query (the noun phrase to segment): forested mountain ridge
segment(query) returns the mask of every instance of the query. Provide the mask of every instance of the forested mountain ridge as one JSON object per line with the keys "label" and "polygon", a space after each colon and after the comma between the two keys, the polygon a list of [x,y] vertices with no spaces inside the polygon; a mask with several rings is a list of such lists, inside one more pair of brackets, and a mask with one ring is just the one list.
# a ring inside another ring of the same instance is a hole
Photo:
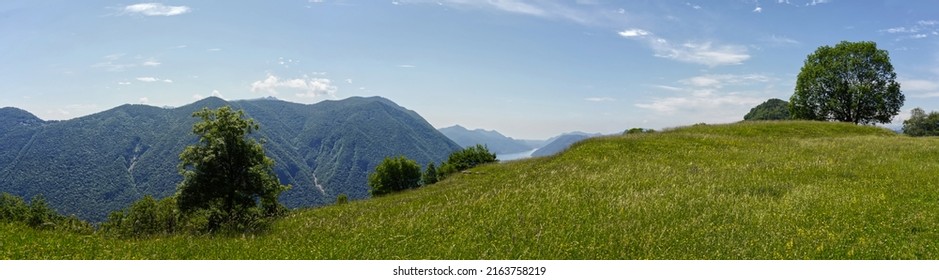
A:
{"label": "forested mountain ridge", "polygon": [[173,194],[181,178],[177,173],[178,156],[184,147],[197,141],[190,129],[197,120],[190,115],[201,108],[215,108],[227,105],[244,110],[247,117],[254,118],[262,128],[251,136],[262,139],[265,153],[275,161],[275,171],[282,183],[293,185],[292,189],[282,194],[281,201],[289,207],[320,205],[333,202],[338,194],[344,194],[354,199],[368,197],[366,176],[384,157],[402,155],[424,164],[441,161],[460,147],[438,132],[416,113],[380,97],[361,98],[357,97],[308,105],[268,99],[229,101],[210,97],[182,107],[167,109],[144,105],[124,105],[102,112],[66,121],[44,121],[23,110],[12,108],[0,108],[0,191],[28,198],[42,193],[53,208],[64,214],[75,214],[84,219],[100,221],[111,211],[123,208],[142,196],[149,194],[159,198]]}

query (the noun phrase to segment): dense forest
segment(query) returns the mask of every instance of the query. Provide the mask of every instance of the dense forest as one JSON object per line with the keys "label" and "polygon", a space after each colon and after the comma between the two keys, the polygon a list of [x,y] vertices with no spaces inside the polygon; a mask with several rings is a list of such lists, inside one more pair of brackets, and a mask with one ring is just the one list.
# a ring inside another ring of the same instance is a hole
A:
{"label": "dense forest", "polygon": [[173,194],[181,178],[177,170],[179,155],[184,147],[197,141],[191,130],[196,120],[191,114],[202,108],[216,108],[227,105],[241,110],[260,124],[261,129],[250,136],[261,140],[266,154],[274,160],[277,177],[284,183],[294,187],[280,195],[280,200],[290,208],[333,203],[341,193],[352,199],[368,198],[367,176],[385,157],[403,155],[424,165],[431,162],[440,162],[460,147],[441,134],[417,114],[383,98],[353,98],[307,105],[269,99],[230,101],[210,97],[185,106],[169,109],[143,105],[124,105],[102,112],[66,121],[44,121],[23,110],[12,108],[0,108],[0,191],[27,198],[43,193],[50,207],[64,214],[72,214],[91,221],[102,221],[109,212],[127,207],[130,203],[147,195],[162,198]]}

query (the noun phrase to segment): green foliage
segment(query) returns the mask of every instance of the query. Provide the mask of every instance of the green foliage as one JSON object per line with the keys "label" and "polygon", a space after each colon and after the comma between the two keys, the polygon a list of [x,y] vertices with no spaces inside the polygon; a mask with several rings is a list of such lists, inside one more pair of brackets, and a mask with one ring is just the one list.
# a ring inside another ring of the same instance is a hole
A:
{"label": "green foliage", "polygon": [[422,175],[422,185],[430,185],[435,183],[438,182],[438,171],[434,163],[432,162],[428,164],[426,169]]}
{"label": "green foliage", "polygon": [[911,110],[911,117],[903,122],[903,133],[912,136],[939,136],[939,112],[932,111],[927,115],[924,110],[920,108],[915,108]]}
{"label": "green foliage", "polygon": [[175,233],[180,230],[180,217],[176,205],[175,197],[170,197],[157,201],[152,196],[146,195],[126,209],[119,211],[112,212],[109,216],[107,221],[102,224],[100,228],[103,232],[117,235],[123,237],[143,237],[163,234],[163,235]]}
{"label": "green foliage", "polygon": [[624,132],[624,134],[633,134],[648,133],[652,133],[656,131],[653,129],[635,128],[631,128]]}
{"label": "green foliage", "polygon": [[373,173],[368,178],[368,185],[370,186],[372,195],[378,196],[409,189],[420,187],[421,173],[420,166],[414,161],[402,156],[386,158],[378,165]]}
{"label": "green foliage", "polygon": [[261,216],[274,216],[282,213],[284,207],[277,202],[278,195],[289,187],[280,184],[273,170],[274,162],[264,154],[261,144],[247,136],[260,127],[253,119],[245,119],[243,111],[234,111],[227,106],[214,110],[204,109],[193,114],[202,120],[193,126],[193,132],[200,137],[199,144],[187,147],[180,155],[179,170],[184,179],[178,186],[177,204],[182,213],[187,214],[203,209],[208,209],[212,213],[209,217],[209,230],[216,230],[224,226],[231,226],[241,228],[253,223]]}
{"label": "green foliage", "polygon": [[341,205],[343,204],[347,204],[349,201],[348,196],[345,194],[339,194],[337,197],[336,205],[337,204]]}
{"label": "green foliage", "polygon": [[934,172],[910,172],[939,170],[939,138],[902,137],[883,128],[842,123],[786,121],[782,122],[753,122],[678,128],[651,135],[591,138],[556,156],[480,166],[475,174],[457,174],[432,186],[348,204],[295,211],[274,223],[266,233],[231,236],[205,235],[175,235],[158,238],[121,240],[32,229],[20,224],[0,224],[0,259],[607,259],[939,259],[939,193]]}
{"label": "green foliage", "polygon": [[23,222],[27,221],[27,220],[30,215],[30,209],[29,207],[22,198],[6,193],[2,193],[0,196],[0,221]]}
{"label": "green foliage", "polygon": [[[311,104],[300,104],[274,100],[251,100],[229,101],[210,97],[185,106],[169,109],[143,105],[124,105],[95,114],[63,121],[44,121],[22,110],[11,108],[0,108],[0,190],[26,199],[40,193],[44,194],[49,206],[64,214],[73,214],[92,222],[103,222],[111,212],[125,209],[147,194],[160,198],[173,196],[182,177],[178,171],[179,155],[187,146],[197,143],[199,139],[190,131],[197,120],[191,114],[205,107],[213,109],[228,105],[237,110],[242,110],[263,128],[249,136],[256,139],[264,139],[264,153],[275,162],[273,169],[282,184],[295,186],[281,194],[277,201],[291,208],[334,204],[336,194],[345,193],[352,199],[368,198],[367,175],[388,155],[401,154],[422,164],[444,161],[448,155],[459,148],[416,114],[381,97],[357,98]],[[328,186],[323,194],[315,187],[313,173],[321,186]]]}
{"label": "green foliage", "polygon": [[63,216],[59,214],[50,207],[42,195],[37,195],[32,198],[30,204],[26,204],[22,198],[6,193],[0,194],[0,222],[6,222],[14,224],[24,224],[36,229],[49,230],[60,230],[60,231],[86,234],[90,234],[93,230],[92,226],[88,223],[79,219],[74,216]]}
{"label": "green foliage", "polygon": [[903,105],[905,98],[901,92],[899,83],[895,81],[896,75],[890,61],[887,51],[878,49],[874,42],[851,42],[843,41],[834,47],[822,46],[808,56],[798,76],[794,95],[790,99],[790,111],[793,118],[812,120],[831,120],[858,124],[889,123]]}
{"label": "green foliage", "polygon": [[776,98],[772,98],[758,105],[750,110],[744,117],[744,121],[771,120],[786,120],[790,119],[789,102]]}
{"label": "green foliage", "polygon": [[463,171],[483,164],[496,162],[497,161],[495,153],[491,153],[486,146],[479,144],[465,148],[459,151],[454,152],[450,154],[446,162],[442,165],[441,169],[443,170],[445,166],[447,171],[455,170],[455,172]]}

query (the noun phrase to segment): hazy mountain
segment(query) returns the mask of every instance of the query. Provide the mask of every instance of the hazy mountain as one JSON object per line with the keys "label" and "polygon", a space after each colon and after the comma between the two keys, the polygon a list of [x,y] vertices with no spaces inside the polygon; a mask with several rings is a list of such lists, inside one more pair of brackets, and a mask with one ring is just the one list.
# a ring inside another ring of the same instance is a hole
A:
{"label": "hazy mountain", "polygon": [[289,207],[311,206],[332,203],[337,195],[343,193],[354,199],[369,197],[366,176],[384,157],[402,155],[424,164],[443,161],[450,152],[460,147],[436,130],[416,113],[380,97],[362,98],[356,97],[338,101],[326,101],[310,105],[298,104],[272,99],[228,101],[212,97],[182,107],[168,109],[144,105],[123,105],[100,113],[65,121],[44,121],[25,111],[14,108],[0,108],[0,191],[28,198],[41,192],[53,208],[64,214],[74,214],[93,221],[100,221],[111,211],[125,207],[135,200],[147,194],[160,198],[173,194],[181,178],[177,173],[178,156],[184,147],[197,141],[190,128],[197,121],[191,113],[204,107],[215,108],[227,105],[240,109],[260,124],[261,129],[251,136],[263,139],[264,152],[275,161],[275,171],[283,184],[290,184],[294,187],[281,195],[281,201]]}
{"label": "hazy mountain", "polygon": [[503,135],[496,131],[479,129],[469,130],[459,125],[439,129],[439,131],[462,147],[467,147],[482,144],[488,147],[489,151],[498,154],[509,154],[527,151],[540,147],[540,145],[531,145],[534,144],[539,144],[540,141],[517,140]]}
{"label": "hazy mountain", "polygon": [[602,134],[592,134],[581,132],[572,132],[553,137],[547,140],[544,146],[534,151],[531,155],[533,157],[550,156],[565,150],[573,144],[584,139],[599,136]]}

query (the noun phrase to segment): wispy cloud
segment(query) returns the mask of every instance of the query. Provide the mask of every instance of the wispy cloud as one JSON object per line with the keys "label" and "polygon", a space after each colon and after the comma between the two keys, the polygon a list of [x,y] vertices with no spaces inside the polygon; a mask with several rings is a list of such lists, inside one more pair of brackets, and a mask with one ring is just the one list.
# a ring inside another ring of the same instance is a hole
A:
{"label": "wispy cloud", "polygon": [[799,45],[802,43],[797,40],[787,37],[773,34],[767,37],[765,37],[762,41],[766,42],[770,44],[778,46],[789,45]]}
{"label": "wispy cloud", "polygon": [[592,102],[611,102],[616,100],[616,99],[609,97],[587,97],[589,98],[585,98],[584,100]]}
{"label": "wispy cloud", "polygon": [[762,88],[766,84],[776,80],[772,77],[761,74],[708,74],[682,79],[677,82],[683,86],[656,85],[652,87],[667,90],[672,95],[678,95],[661,98],[654,98],[648,102],[634,104],[636,107],[647,109],[664,114],[674,114],[680,112],[695,112],[703,116],[722,116],[719,121],[730,121],[743,115],[737,116],[735,112],[744,110],[765,100],[757,96],[761,92],[752,90],[753,87]]}
{"label": "wispy cloud", "polygon": [[617,33],[622,37],[643,42],[653,49],[656,57],[661,57],[683,62],[701,64],[713,67],[721,65],[729,65],[740,64],[750,58],[747,48],[743,46],[731,45],[718,45],[710,41],[702,42],[688,42],[681,44],[674,44],[663,38],[657,36],[646,30],[634,28],[622,31]]}
{"label": "wispy cloud", "polygon": [[255,81],[251,86],[251,92],[265,92],[277,95],[281,89],[295,92],[296,96],[304,98],[312,98],[322,96],[334,96],[338,89],[329,79],[321,78],[312,78],[305,75],[301,78],[287,79],[283,79],[268,73],[268,76],[263,80]]}
{"label": "wispy cloud", "polygon": [[402,65],[397,65],[397,67],[402,68],[416,68],[417,66],[409,64],[400,64]]}
{"label": "wispy cloud", "polygon": [[939,97],[939,82],[928,80],[911,79],[909,80],[900,80],[899,82],[903,91],[908,92],[911,97],[925,98],[930,97]]}
{"label": "wispy cloud", "polygon": [[187,6],[167,6],[161,3],[139,3],[124,7],[123,12],[126,14],[131,14],[149,16],[175,16],[191,12],[191,9]]}
{"label": "wispy cloud", "polygon": [[897,41],[904,38],[919,39],[926,38],[930,36],[935,36],[939,35],[939,21],[935,20],[920,20],[911,25],[894,27],[881,30],[879,32],[898,35]]}
{"label": "wispy cloud", "polygon": [[622,19],[622,14],[626,14],[624,9],[611,10],[600,5],[600,1],[587,0],[573,1],[543,0],[489,0],[485,1],[479,0],[399,0],[392,3],[401,4],[431,4],[464,9],[490,10],[515,14],[539,17],[549,19],[557,19],[570,21],[586,25],[614,22],[618,19]]}
{"label": "wispy cloud", "polygon": [[103,57],[104,61],[91,65],[92,68],[100,68],[112,72],[121,72],[131,68],[142,66],[149,67],[154,67],[162,64],[154,58],[148,58],[142,61],[140,57],[129,59],[123,59],[126,55],[123,53],[116,53],[114,54],[110,54]]}
{"label": "wispy cloud", "polygon": [[142,82],[146,82],[148,83],[152,82],[156,82],[173,83],[173,81],[169,79],[161,79],[154,77],[138,77],[135,79]]}
{"label": "wispy cloud", "polygon": [[761,13],[763,9],[761,8],[763,7],[758,6],[753,9],[755,10],[752,10],[752,12],[757,13]]}

